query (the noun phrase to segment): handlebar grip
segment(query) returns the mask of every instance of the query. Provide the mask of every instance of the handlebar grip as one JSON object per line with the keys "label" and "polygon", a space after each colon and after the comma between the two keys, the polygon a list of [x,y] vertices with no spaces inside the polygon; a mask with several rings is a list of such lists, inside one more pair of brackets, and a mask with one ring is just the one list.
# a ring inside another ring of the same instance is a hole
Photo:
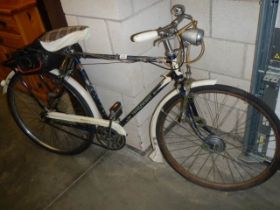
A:
{"label": "handlebar grip", "polygon": [[150,31],[146,31],[135,34],[131,36],[131,40],[134,42],[141,42],[153,39],[156,39],[158,36],[158,32],[156,30],[152,30]]}

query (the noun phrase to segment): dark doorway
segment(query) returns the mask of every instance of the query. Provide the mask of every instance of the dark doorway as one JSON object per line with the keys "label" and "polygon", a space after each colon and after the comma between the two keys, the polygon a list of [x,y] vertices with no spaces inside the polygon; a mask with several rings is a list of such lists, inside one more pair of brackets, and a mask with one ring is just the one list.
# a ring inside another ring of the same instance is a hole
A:
{"label": "dark doorway", "polygon": [[40,12],[42,20],[43,20],[46,30],[47,31],[58,28],[67,26],[67,24],[63,10],[61,4],[60,0],[37,0],[37,6]]}

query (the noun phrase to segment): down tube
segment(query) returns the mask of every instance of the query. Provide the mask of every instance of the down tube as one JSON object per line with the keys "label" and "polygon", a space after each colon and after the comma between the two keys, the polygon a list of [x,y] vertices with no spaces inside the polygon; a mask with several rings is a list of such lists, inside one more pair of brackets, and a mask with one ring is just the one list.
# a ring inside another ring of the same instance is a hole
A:
{"label": "down tube", "polygon": [[157,94],[169,84],[172,80],[170,75],[166,75],[162,81],[155,87],[154,88],[138,105],[122,120],[121,119],[120,125],[124,126],[125,125],[129,122],[131,118],[132,118],[148,104]]}

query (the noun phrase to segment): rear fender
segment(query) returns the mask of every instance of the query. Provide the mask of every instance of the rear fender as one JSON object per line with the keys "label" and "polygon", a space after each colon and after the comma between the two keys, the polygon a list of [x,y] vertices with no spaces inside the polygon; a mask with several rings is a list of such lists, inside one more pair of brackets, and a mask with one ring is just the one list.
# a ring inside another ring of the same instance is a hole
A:
{"label": "rear fender", "polygon": [[3,88],[2,93],[5,94],[7,93],[8,86],[10,82],[10,80],[14,77],[15,73],[14,71],[11,71],[6,78],[7,79],[2,80],[1,83],[1,87]]}

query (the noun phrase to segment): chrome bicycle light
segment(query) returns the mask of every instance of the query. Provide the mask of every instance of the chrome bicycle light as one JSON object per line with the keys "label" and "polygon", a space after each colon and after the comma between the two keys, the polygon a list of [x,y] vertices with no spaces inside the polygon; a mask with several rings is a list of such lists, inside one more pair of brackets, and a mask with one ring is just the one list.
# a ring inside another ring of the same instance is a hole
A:
{"label": "chrome bicycle light", "polygon": [[182,35],[182,39],[185,46],[188,46],[189,44],[196,45],[200,45],[202,43],[204,36],[204,30],[197,28],[195,29],[190,29],[183,33]]}

